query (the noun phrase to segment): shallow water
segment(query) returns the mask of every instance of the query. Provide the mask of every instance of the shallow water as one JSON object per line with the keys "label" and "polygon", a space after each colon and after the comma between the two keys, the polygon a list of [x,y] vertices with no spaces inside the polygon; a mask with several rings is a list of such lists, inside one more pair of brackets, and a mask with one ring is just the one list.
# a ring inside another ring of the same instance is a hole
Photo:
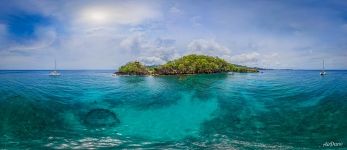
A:
{"label": "shallow water", "polygon": [[[62,77],[48,77],[48,71],[0,71],[0,149],[24,148],[29,147],[33,149],[57,149],[116,148],[150,148],[199,149],[204,148],[213,149],[217,148],[240,149],[296,149],[347,148],[347,71],[329,71],[327,76],[321,77],[317,71],[268,70],[263,73],[235,74],[222,74],[175,76],[145,77],[126,76],[112,77],[112,71],[62,71]],[[328,142],[333,142],[341,145],[323,145]]]}

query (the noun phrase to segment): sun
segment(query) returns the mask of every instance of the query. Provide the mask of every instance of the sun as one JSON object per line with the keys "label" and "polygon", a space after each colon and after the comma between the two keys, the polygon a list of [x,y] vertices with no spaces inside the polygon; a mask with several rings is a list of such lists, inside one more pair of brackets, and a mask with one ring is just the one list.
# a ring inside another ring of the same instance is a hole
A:
{"label": "sun", "polygon": [[82,17],[85,22],[93,24],[106,24],[110,19],[110,15],[112,15],[108,12],[102,9],[88,9],[82,12]]}
{"label": "sun", "polygon": [[107,13],[100,11],[92,11],[92,13],[91,11],[89,15],[90,19],[91,20],[97,22],[103,22],[107,21],[107,17],[108,17]]}

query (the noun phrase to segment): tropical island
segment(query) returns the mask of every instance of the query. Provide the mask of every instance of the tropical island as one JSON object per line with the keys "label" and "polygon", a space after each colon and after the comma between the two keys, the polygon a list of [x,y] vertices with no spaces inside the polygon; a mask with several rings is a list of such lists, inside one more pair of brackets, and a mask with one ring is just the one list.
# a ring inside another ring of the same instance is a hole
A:
{"label": "tropical island", "polygon": [[177,59],[169,61],[165,64],[156,66],[146,66],[141,63],[137,61],[130,62],[120,67],[117,72],[114,73],[117,75],[171,75],[194,74],[208,74],[212,73],[235,72],[258,72],[257,69],[244,66],[237,65],[229,63],[223,59],[216,57],[202,55],[190,54],[192,55],[187,55]]}

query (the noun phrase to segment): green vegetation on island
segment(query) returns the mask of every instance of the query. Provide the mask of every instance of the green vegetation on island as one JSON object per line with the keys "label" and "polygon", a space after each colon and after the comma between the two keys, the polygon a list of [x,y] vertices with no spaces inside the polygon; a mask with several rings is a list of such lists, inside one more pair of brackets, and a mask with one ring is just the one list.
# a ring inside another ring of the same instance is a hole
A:
{"label": "green vegetation on island", "polygon": [[130,62],[125,65],[120,67],[116,73],[118,75],[167,75],[190,74],[201,74],[229,72],[258,72],[257,69],[236,65],[229,63],[221,58],[203,55],[192,54],[170,61],[165,64],[157,66],[146,66],[137,61],[133,62]]}
{"label": "green vegetation on island", "polygon": [[121,66],[116,74],[123,75],[146,75],[150,74],[149,70],[150,69],[139,62],[135,61],[136,62],[130,62],[123,66]]}

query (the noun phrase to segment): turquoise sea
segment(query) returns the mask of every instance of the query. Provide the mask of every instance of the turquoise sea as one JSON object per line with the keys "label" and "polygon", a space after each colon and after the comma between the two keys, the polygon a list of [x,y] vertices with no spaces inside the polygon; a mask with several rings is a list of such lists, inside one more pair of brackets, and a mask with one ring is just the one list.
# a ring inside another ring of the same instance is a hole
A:
{"label": "turquoise sea", "polygon": [[267,70],[260,73],[213,74],[178,76],[161,76],[157,77],[145,76],[112,76],[113,71],[61,71],[62,77],[52,77],[48,76],[49,71],[0,71],[0,149],[115,149],[120,148],[133,149],[137,148],[170,149],[340,149],[347,149],[347,71],[328,71],[328,75],[320,76],[319,71]]}

